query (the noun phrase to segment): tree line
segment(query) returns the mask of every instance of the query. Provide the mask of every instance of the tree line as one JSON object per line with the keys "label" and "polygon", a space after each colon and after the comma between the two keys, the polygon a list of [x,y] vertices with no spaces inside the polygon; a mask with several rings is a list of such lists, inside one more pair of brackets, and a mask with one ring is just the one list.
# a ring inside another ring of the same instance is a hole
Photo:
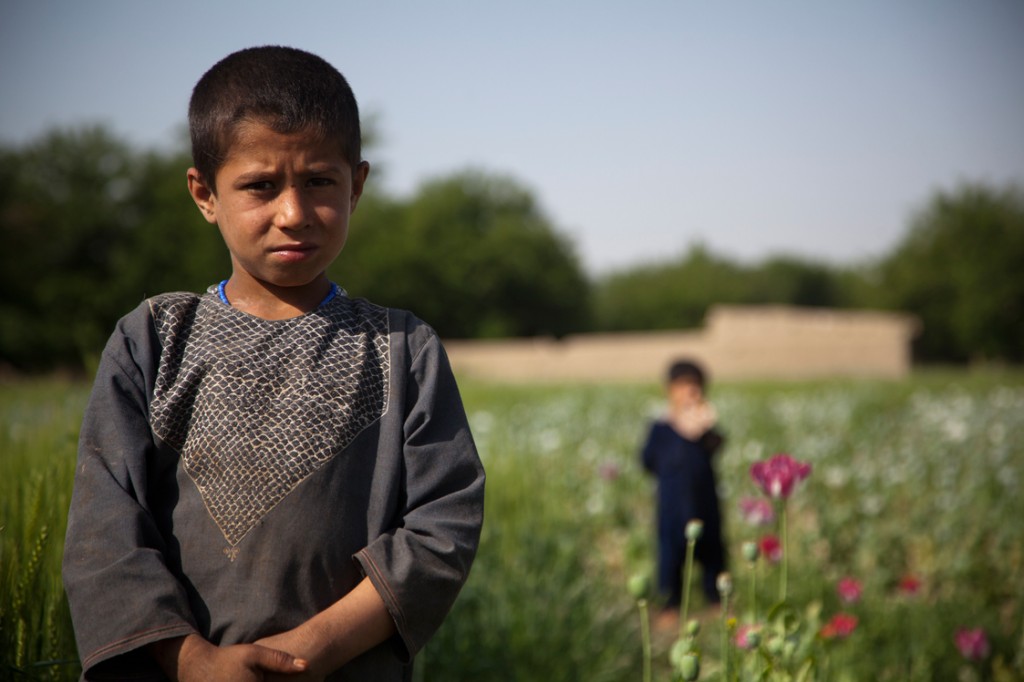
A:
{"label": "tree line", "polygon": [[[773,257],[752,265],[742,264],[695,244],[681,256],[588,278],[571,243],[547,218],[532,193],[512,177],[477,170],[468,170],[425,182],[411,197],[392,197],[372,182],[353,219],[348,244],[329,274],[352,295],[410,310],[429,321],[444,338],[556,336],[585,332],[692,328],[700,325],[709,307],[719,303],[753,304],[766,303],[906,311],[923,321],[914,355],[924,362],[1021,361],[1024,357],[1024,193],[1021,188],[968,184],[933,194],[910,219],[904,240],[889,254],[873,262],[839,266],[788,256]],[[22,145],[0,147],[0,366],[24,372],[87,367],[94,361],[118,318],[151,294],[175,290],[200,291],[230,274],[230,262],[217,232],[200,217],[185,190],[184,171],[191,163],[184,144],[170,151],[137,150],[101,126],[51,131]]]}

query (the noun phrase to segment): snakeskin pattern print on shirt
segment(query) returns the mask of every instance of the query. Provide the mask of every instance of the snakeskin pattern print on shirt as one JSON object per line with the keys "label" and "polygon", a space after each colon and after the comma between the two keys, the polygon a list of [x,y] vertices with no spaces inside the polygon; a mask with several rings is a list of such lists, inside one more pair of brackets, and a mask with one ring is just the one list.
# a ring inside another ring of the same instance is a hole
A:
{"label": "snakeskin pattern print on shirt", "polygon": [[254,525],[308,476],[349,445],[359,433],[382,417],[388,406],[389,360],[387,309],[340,295],[311,313],[287,320],[270,321],[248,315],[223,304],[213,293],[199,297],[194,294],[168,294],[150,300],[162,352],[151,407],[151,424],[154,434],[181,454],[183,467],[195,483],[211,515],[231,547],[237,544]]}

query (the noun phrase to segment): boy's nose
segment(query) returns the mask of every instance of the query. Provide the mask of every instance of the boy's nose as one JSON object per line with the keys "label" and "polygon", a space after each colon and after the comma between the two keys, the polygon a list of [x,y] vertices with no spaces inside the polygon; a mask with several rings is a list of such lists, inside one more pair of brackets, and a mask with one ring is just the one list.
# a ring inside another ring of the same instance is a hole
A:
{"label": "boy's nose", "polygon": [[282,229],[298,229],[304,227],[307,222],[307,206],[301,191],[294,187],[288,187],[279,194],[278,198],[275,224]]}

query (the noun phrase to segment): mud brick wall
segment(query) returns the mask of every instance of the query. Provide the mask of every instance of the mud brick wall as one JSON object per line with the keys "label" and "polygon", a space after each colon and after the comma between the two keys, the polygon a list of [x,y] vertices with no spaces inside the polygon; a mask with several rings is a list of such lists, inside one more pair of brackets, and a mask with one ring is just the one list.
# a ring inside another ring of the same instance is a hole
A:
{"label": "mud brick wall", "polygon": [[920,326],[911,316],[894,313],[802,308],[783,306],[718,306],[710,310],[703,329],[686,331],[576,335],[557,340],[549,338],[444,342],[456,374],[494,380],[521,382],[556,381],[620,381],[637,382],[660,380],[669,362],[680,357],[691,357],[703,363],[716,380],[797,379],[844,377],[901,378],[911,370],[911,343]]}

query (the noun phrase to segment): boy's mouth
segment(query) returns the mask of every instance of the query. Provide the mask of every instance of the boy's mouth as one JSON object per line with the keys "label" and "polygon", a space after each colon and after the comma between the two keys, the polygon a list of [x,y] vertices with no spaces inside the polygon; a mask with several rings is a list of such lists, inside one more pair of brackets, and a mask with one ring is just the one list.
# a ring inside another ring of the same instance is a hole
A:
{"label": "boy's mouth", "polygon": [[307,257],[318,248],[313,244],[299,243],[287,244],[274,247],[270,250],[274,255],[285,260],[301,260]]}

